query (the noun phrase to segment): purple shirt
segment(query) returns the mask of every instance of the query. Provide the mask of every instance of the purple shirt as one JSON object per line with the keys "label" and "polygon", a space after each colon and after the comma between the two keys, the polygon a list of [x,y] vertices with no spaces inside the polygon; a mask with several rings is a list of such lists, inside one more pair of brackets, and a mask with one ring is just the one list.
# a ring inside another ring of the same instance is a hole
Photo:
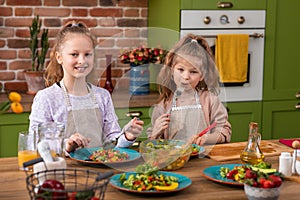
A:
{"label": "purple shirt", "polygon": [[[46,122],[61,122],[66,124],[67,120],[67,106],[63,91],[57,84],[53,84],[53,85],[49,87],[39,91],[36,95],[32,104],[31,113],[29,117],[30,121],[29,130],[32,131],[39,123]],[[102,113],[102,119],[103,133],[106,137],[111,138],[116,137],[122,133],[121,129],[118,123],[118,119],[116,115],[111,97],[108,91],[105,89],[92,85],[92,88],[101,113]],[[123,133],[118,142],[118,147],[126,147],[132,144],[134,141],[127,141]],[[89,95],[83,96],[77,96],[69,95],[70,101],[79,102],[77,101],[81,99],[84,103],[89,99]]]}

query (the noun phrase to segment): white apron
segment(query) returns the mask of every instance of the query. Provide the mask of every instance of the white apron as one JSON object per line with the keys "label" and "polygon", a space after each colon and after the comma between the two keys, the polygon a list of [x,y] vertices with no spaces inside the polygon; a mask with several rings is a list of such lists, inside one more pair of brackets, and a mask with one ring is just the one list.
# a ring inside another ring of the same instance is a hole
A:
{"label": "white apron", "polygon": [[177,92],[175,92],[173,97],[170,118],[169,135],[169,139],[174,139],[188,141],[195,135],[199,133],[207,127],[207,125],[199,98],[198,94],[195,90],[195,100],[196,104],[194,105],[189,105],[181,106],[177,107]]}
{"label": "white apron", "polygon": [[88,100],[84,106],[85,107],[77,107],[74,105],[72,106],[69,96],[62,80],[60,83],[64,92],[68,112],[66,128],[66,138],[68,138],[75,133],[79,133],[85,137],[90,138],[90,142],[88,147],[97,147],[102,146],[103,142],[103,132],[102,115],[91,87],[88,83],[87,86],[89,92],[89,96]]}

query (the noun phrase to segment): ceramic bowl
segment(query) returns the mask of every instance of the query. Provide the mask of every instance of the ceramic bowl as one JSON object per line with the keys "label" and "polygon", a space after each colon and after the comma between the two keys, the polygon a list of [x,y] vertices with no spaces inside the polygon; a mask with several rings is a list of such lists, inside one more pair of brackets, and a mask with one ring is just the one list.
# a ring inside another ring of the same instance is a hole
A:
{"label": "ceramic bowl", "polygon": [[179,169],[183,167],[188,161],[192,152],[192,145],[185,142],[186,141],[178,140],[169,140],[159,139],[157,140],[149,140],[143,141],[140,145],[139,150],[145,162],[151,164],[152,166],[156,166],[161,170],[167,170],[169,171]]}
{"label": "ceramic bowl", "polygon": [[282,187],[272,188],[262,188],[252,187],[246,184],[244,184],[244,190],[246,195],[248,199],[249,200],[276,200],[279,198],[280,194],[280,188]]}

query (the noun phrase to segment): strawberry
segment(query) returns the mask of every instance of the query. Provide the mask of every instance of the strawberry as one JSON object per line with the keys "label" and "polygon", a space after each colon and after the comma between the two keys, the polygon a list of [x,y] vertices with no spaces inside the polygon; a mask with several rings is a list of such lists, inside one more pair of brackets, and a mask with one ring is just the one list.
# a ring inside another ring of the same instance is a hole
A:
{"label": "strawberry", "polygon": [[258,187],[258,182],[254,181],[252,183],[253,188],[254,187]]}
{"label": "strawberry", "polygon": [[258,182],[259,186],[263,187],[264,184],[266,180],[264,177],[262,177],[258,179]]}
{"label": "strawberry", "polygon": [[280,178],[281,177],[273,174],[269,176],[269,179],[274,183],[275,187],[279,187],[282,183],[282,179]]}
{"label": "strawberry", "polygon": [[274,188],[275,186],[275,184],[270,180],[265,180],[262,186],[264,188]]}
{"label": "strawberry", "polygon": [[253,179],[251,178],[255,179],[257,176],[257,174],[253,171],[250,169],[246,169],[245,178],[249,179]]}

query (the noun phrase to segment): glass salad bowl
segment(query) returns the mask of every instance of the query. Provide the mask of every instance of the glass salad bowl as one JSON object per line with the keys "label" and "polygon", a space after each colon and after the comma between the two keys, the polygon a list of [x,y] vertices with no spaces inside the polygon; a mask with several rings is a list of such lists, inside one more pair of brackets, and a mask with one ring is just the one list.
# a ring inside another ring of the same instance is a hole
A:
{"label": "glass salad bowl", "polygon": [[188,161],[191,155],[192,151],[192,144],[190,144],[184,141],[180,140],[179,140],[156,139],[158,140],[146,140],[141,143],[139,149],[140,153],[142,156],[145,162],[153,166],[157,166],[160,170],[168,170],[166,171],[176,170],[182,168]]}

